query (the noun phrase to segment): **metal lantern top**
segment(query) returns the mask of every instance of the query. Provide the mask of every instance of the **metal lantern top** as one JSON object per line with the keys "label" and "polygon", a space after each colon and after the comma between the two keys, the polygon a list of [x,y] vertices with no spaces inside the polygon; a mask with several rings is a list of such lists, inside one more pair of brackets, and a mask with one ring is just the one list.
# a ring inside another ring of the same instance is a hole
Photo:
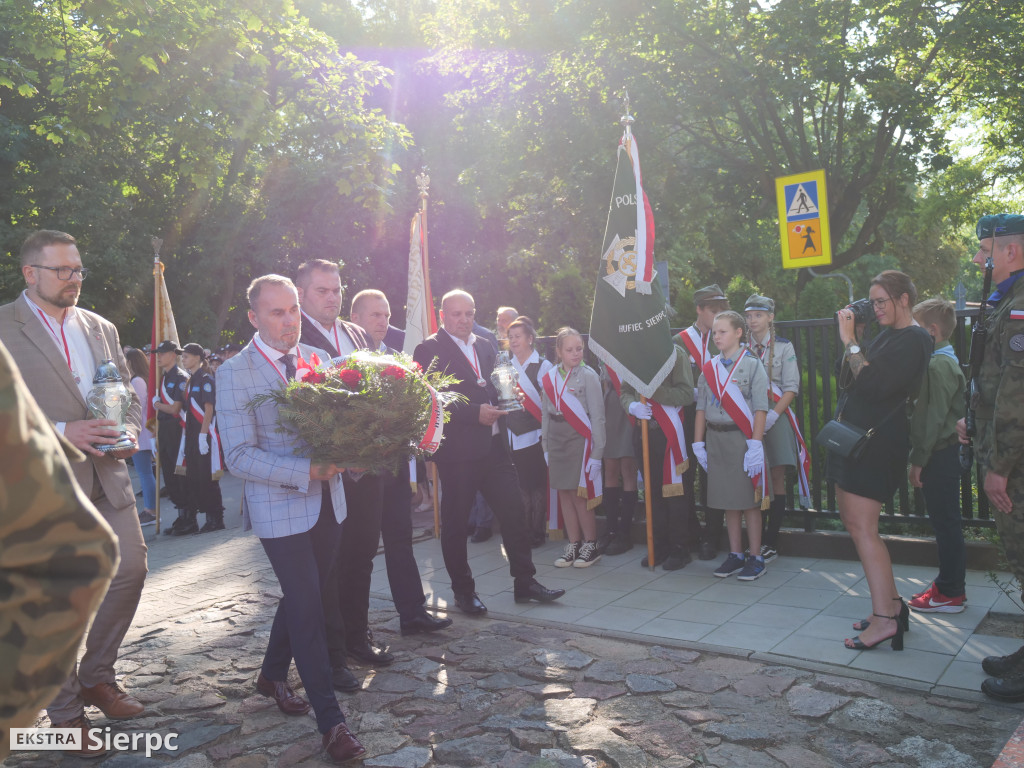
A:
{"label": "metal lantern top", "polygon": [[123,383],[123,379],[116,364],[111,360],[106,360],[98,366],[95,374],[93,380],[94,385],[110,383]]}

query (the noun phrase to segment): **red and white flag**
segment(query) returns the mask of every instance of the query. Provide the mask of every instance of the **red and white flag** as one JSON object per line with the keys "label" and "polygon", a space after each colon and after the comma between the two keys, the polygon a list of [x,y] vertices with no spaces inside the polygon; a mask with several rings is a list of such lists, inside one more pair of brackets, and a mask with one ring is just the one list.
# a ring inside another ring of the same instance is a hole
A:
{"label": "red and white flag", "polygon": [[427,257],[427,239],[424,211],[417,211],[412,220],[411,227],[408,272],[408,289],[406,307],[406,324],[403,351],[411,356],[416,348],[424,339],[437,332],[437,321],[433,306]]}

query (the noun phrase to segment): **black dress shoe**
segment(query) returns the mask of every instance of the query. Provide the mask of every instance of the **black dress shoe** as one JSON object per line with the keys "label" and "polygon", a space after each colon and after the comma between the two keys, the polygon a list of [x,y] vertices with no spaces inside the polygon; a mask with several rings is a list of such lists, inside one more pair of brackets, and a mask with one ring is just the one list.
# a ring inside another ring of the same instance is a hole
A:
{"label": "black dress shoe", "polygon": [[997,678],[1003,678],[1017,675],[1024,671],[1024,646],[1013,653],[1005,656],[990,656],[983,659],[982,664],[983,671],[990,676]]}
{"label": "black dress shoe", "polygon": [[557,589],[553,590],[545,588],[534,580],[524,587],[515,586],[514,597],[515,602],[520,603],[534,601],[544,603],[553,601],[559,598],[565,594],[565,589]]}
{"label": "black dress shoe", "polygon": [[1019,674],[1015,676],[1002,678],[987,678],[981,685],[982,692],[991,697],[1001,701],[1012,702],[1019,702],[1024,701],[1024,675]]}
{"label": "black dress shoe", "polygon": [[715,559],[717,553],[714,545],[709,541],[701,541],[699,545],[698,554],[698,558],[703,561],[706,561]]}
{"label": "black dress shoe", "polygon": [[361,685],[359,681],[347,666],[332,666],[331,674],[333,687],[344,692],[354,692],[361,690]]}
{"label": "black dress shoe", "polygon": [[492,528],[478,527],[470,539],[471,542],[476,543],[481,543],[490,539],[493,535]]}
{"label": "black dress shoe", "polygon": [[455,594],[455,602],[457,607],[463,612],[470,615],[481,615],[486,613],[487,609],[475,592],[471,593]]}
{"label": "black dress shoe", "polygon": [[[655,560],[654,565],[657,566],[662,564],[668,557],[669,553],[666,551],[660,551],[655,548]],[[648,555],[645,555],[641,562],[641,566],[647,568],[650,564]]]}
{"label": "black dress shoe", "polygon": [[451,626],[453,622],[451,618],[439,618],[429,614],[424,612],[407,621],[404,620],[400,622],[400,631],[403,636],[425,633],[441,630]]}
{"label": "black dress shoe", "polygon": [[663,570],[669,571],[680,570],[690,563],[692,559],[688,551],[684,548],[678,548],[673,550],[665,560],[662,565]]}
{"label": "black dress shoe", "polygon": [[334,763],[344,763],[364,755],[367,751],[349,730],[345,723],[339,723],[321,737],[324,750]]}
{"label": "black dress shoe", "polygon": [[391,665],[395,660],[395,656],[387,650],[378,648],[373,645],[367,640],[358,645],[346,644],[346,650],[349,657],[374,667],[385,667]]}

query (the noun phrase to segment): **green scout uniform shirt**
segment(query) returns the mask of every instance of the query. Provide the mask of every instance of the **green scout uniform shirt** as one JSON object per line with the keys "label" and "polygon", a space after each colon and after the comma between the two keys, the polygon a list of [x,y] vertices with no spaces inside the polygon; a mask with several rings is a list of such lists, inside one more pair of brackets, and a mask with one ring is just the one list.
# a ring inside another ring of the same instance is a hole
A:
{"label": "green scout uniform shirt", "polygon": [[[670,374],[655,391],[650,399],[666,407],[681,407],[688,406],[694,403],[694,381],[689,356],[686,350],[675,343],[674,348],[676,356],[674,367]],[[622,406],[628,413],[629,405],[640,400],[636,390],[623,381],[620,399]],[[656,427],[656,421],[652,419],[649,424]]]}
{"label": "green scout uniform shirt", "polygon": [[1004,477],[1021,470],[1024,453],[1024,320],[1011,319],[1011,311],[1024,312],[1024,274],[1019,274],[1016,281],[998,303],[990,318],[984,359],[979,376],[980,400],[976,412],[978,431],[978,462],[984,468]]}
{"label": "green scout uniform shirt", "polygon": [[[927,465],[933,453],[957,442],[956,424],[959,419],[963,418],[965,379],[957,360],[947,354],[932,354],[916,401],[910,425],[911,452],[908,459],[911,465],[923,467]],[[936,350],[952,347],[948,340],[937,343]]]}

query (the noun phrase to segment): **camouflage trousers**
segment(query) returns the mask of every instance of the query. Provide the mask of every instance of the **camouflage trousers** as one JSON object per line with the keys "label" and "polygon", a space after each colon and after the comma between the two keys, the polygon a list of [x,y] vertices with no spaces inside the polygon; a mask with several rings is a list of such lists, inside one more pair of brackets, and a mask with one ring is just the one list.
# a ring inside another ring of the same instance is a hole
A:
{"label": "camouflage trousers", "polygon": [[1011,514],[1005,514],[993,508],[991,512],[1002,543],[1010,572],[1016,577],[1024,593],[1024,472],[1017,471],[1008,478],[1007,491],[1013,506]]}

